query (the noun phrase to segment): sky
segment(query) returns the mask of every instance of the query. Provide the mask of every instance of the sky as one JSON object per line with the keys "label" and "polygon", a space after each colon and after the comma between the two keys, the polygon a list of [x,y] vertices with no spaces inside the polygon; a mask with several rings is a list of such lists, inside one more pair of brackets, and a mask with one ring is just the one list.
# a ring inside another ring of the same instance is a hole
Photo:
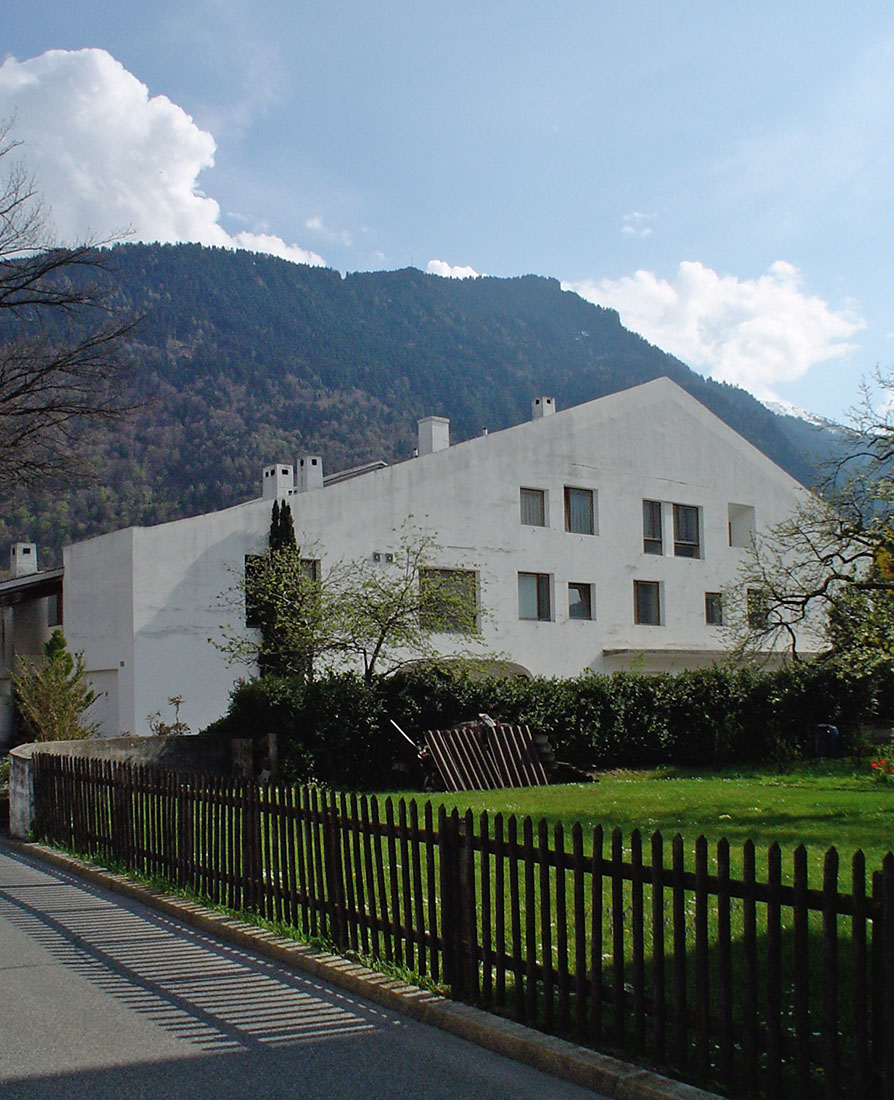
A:
{"label": "sky", "polygon": [[127,235],[131,240],[188,241],[263,251],[348,272],[414,266],[441,277],[548,275],[592,301],[618,309],[623,323],[704,374],[742,386],[759,397],[841,420],[874,368],[894,369],[894,9],[889,3],[763,2],[739,5],[683,0],[482,0],[436,4],[426,0],[33,0],[4,8],[0,44],[0,118],[14,119],[15,156],[35,175],[60,242]]}

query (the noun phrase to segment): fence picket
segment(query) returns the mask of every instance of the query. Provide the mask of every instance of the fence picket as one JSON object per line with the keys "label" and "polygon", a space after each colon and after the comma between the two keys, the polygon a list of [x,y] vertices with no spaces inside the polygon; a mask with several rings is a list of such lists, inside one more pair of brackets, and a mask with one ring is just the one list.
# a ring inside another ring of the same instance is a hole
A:
{"label": "fence picket", "polygon": [[573,919],[574,923],[574,970],[576,1035],[580,1042],[585,1042],[588,1028],[587,981],[587,950],[585,896],[585,873],[583,849],[583,835],[580,823],[575,822],[572,828]]}
{"label": "fence picket", "polygon": [[347,940],[352,951],[357,952],[360,943],[358,935],[359,919],[355,894],[356,873],[352,856],[353,819],[349,814],[346,794],[342,791],[338,797],[339,806],[342,870],[345,893],[345,918],[347,925]]}
{"label": "fence picket", "polygon": [[555,872],[555,899],[557,964],[558,978],[558,1008],[559,1028],[564,1035],[570,1028],[570,1006],[567,902],[566,893],[564,831],[561,822],[554,826]]}
{"label": "fence picket", "polygon": [[[552,940],[551,899],[549,845],[549,833],[547,821],[541,818],[538,824],[538,839],[537,860],[539,864],[540,924],[540,942],[542,954],[542,975],[543,1025],[546,1031],[552,1031],[554,1027],[554,978]],[[536,1017],[536,977],[529,972],[528,1009],[531,1018]],[[528,945],[529,965],[533,958],[530,940]],[[530,915],[533,921],[533,910]]]}
{"label": "fence picket", "polygon": [[756,1091],[758,1083],[758,1039],[757,1006],[758,967],[757,946],[756,893],[755,845],[748,839],[743,846],[743,929],[742,942],[743,956],[742,977],[743,981],[742,1004],[742,1038],[743,1080],[749,1093]]}
{"label": "fence picket", "polygon": [[440,914],[437,891],[437,865],[433,811],[431,802],[426,802],[424,814],[424,827],[426,839],[426,864],[427,898],[429,928],[431,937],[431,972],[433,979],[437,982],[442,972],[443,944],[443,924]]}
{"label": "fence picket", "polygon": [[494,923],[496,972],[495,979],[495,1003],[502,1007],[506,1002],[505,988],[506,976],[506,937],[505,914],[505,863],[503,815],[499,813],[494,816],[494,854],[495,870],[494,893],[495,918]]}
{"label": "fence picket", "polygon": [[839,862],[837,850],[833,847],[827,851],[824,862],[823,889],[823,1021],[822,1027],[824,1075],[824,1089],[827,1100],[836,1100],[839,1094],[839,1043],[838,1020],[838,933],[835,903],[837,899]]}
{"label": "fence picket", "polygon": [[533,822],[529,816],[522,821],[525,900],[524,904],[525,924],[525,1018],[533,1022],[537,1016],[537,934],[536,930],[537,908],[535,885],[535,854],[533,838]]}
{"label": "fence picket", "polygon": [[411,970],[415,969],[416,961],[413,925],[413,901],[411,889],[411,870],[407,811],[405,799],[400,799],[398,807],[399,812],[398,820],[400,851],[401,890],[403,897],[403,928],[402,937],[405,942],[405,964]]}
{"label": "fence picket", "polygon": [[703,835],[696,839],[695,856],[695,913],[696,1001],[697,1010],[696,1029],[696,1065],[700,1074],[706,1076],[710,1069],[709,1052],[710,1030],[710,990],[708,960],[708,896],[707,892],[708,852],[707,840]]}
{"label": "fence picket", "polygon": [[798,1096],[808,1098],[810,1089],[810,1040],[811,1030],[809,1010],[808,985],[810,980],[809,939],[807,901],[807,853],[803,845],[799,845],[794,852],[794,895],[793,904],[794,926],[794,995],[796,1052],[795,1056],[796,1090]]}
{"label": "fence picket", "polygon": [[590,1027],[590,1035],[594,1045],[598,1045],[601,1040],[603,1032],[603,994],[602,969],[603,959],[603,846],[604,842],[602,825],[594,828],[591,864],[591,920],[590,943],[590,980],[592,1004]]}
{"label": "fence picket", "polygon": [[634,1048],[640,1052],[645,1048],[645,962],[643,865],[641,832],[635,828],[631,835],[631,926],[633,949],[632,973],[634,1030],[633,1038]]}
{"label": "fence picket", "polygon": [[766,1091],[770,1100],[774,1100],[781,1095],[782,1049],[781,992],[781,851],[778,843],[773,843],[768,850],[768,896],[766,914],[767,955],[766,962]]}
{"label": "fence picket", "polygon": [[396,963],[402,966],[404,957],[401,927],[401,918],[400,895],[398,885],[398,864],[396,850],[396,837],[393,804],[390,797],[385,800],[387,839],[388,866],[390,893],[390,911],[393,930],[393,956]]}
{"label": "fence picket", "polygon": [[853,907],[851,922],[851,968],[852,978],[851,1001],[852,1051],[852,1079],[854,1096],[870,1096],[869,1034],[868,1023],[870,1005],[868,996],[867,973],[867,930],[868,908],[866,892],[865,856],[859,849],[852,857],[851,880]]}
{"label": "fence picket", "polygon": [[652,1033],[652,1047],[653,1057],[660,1062],[664,1060],[666,1047],[666,1005],[665,944],[664,930],[665,924],[664,901],[664,841],[661,833],[656,830],[651,836],[652,882],[652,1003],[653,1020]]}
{"label": "fence picket", "polygon": [[482,811],[479,820],[480,850],[479,859],[480,873],[482,965],[482,979],[481,984],[482,1000],[487,1005],[493,1002],[493,964],[492,929],[493,925],[491,899],[490,858],[490,841],[489,824],[487,811]]}
{"label": "fence picket", "polygon": [[510,876],[510,911],[512,942],[512,964],[514,975],[515,1010],[520,1020],[525,1020],[525,1006],[523,977],[524,969],[522,953],[518,839],[517,830],[517,820],[515,815],[511,815],[508,822],[508,857]]}
{"label": "fence picket", "polygon": [[724,838],[719,841],[717,847],[717,948],[718,964],[717,987],[718,1031],[719,1059],[718,1064],[721,1078],[729,1088],[733,1086],[733,977],[731,931],[730,862],[729,842]]}

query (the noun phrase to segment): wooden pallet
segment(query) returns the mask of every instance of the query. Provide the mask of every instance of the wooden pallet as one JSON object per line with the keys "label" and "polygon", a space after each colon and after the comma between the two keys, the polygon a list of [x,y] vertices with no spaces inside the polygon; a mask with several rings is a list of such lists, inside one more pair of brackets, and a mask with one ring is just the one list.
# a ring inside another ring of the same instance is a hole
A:
{"label": "wooden pallet", "polygon": [[548,785],[548,780],[529,728],[523,725],[473,723],[450,729],[424,731],[425,743],[446,790],[453,791]]}

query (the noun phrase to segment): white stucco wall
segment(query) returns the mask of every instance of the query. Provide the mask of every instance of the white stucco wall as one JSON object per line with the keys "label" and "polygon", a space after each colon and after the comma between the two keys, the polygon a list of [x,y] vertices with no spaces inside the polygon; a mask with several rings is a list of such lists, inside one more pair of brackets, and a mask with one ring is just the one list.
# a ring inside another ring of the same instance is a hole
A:
{"label": "white stucco wall", "polygon": [[64,628],[70,651],[83,653],[95,690],[103,694],[90,717],[102,723],[103,732],[109,735],[148,732],[137,725],[134,701],[134,671],[133,546],[136,529],[128,528],[63,548],[64,581],[63,594]]}
{"label": "white stucco wall", "polygon": [[[728,504],[754,506],[758,529],[788,516],[803,488],[671,381],[661,380],[318,490],[288,495],[299,545],[319,547],[322,566],[395,550],[405,521],[437,535],[439,567],[474,568],[479,574],[485,643],[536,674],[574,675],[586,668],[608,670],[635,665],[668,670],[711,661],[723,644],[722,632],[705,624],[705,592],[721,591],[734,581],[744,551],[728,545]],[[231,668],[208,641],[241,615],[223,600],[247,554],[263,551],[270,520],[270,499],[152,528],[124,531],[69,548],[65,556],[66,628],[72,648],[85,651],[90,669],[117,673],[118,725],[111,721],[107,731],[148,732],[145,716],[157,710],[172,717],[167,697],[183,695],[182,718],[196,730],[224,712],[230,685],[245,669]],[[518,572],[550,574],[553,622],[520,621],[518,611]],[[593,489],[597,500],[597,535],[571,534],[564,529],[564,487]],[[700,508],[701,558],[673,556],[673,503]],[[635,579],[662,584],[662,626],[636,625],[633,612]],[[642,500],[663,501],[664,554],[643,553]],[[549,526],[531,527],[520,523],[519,487],[546,490]],[[568,582],[593,584],[595,618],[589,622],[568,619]]]}

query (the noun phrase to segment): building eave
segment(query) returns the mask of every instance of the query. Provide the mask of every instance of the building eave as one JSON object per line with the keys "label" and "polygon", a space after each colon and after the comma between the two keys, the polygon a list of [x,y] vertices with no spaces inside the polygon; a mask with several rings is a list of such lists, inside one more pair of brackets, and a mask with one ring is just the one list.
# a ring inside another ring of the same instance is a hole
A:
{"label": "building eave", "polygon": [[59,568],[54,570],[46,570],[0,582],[0,607],[9,607],[62,593],[64,569]]}

